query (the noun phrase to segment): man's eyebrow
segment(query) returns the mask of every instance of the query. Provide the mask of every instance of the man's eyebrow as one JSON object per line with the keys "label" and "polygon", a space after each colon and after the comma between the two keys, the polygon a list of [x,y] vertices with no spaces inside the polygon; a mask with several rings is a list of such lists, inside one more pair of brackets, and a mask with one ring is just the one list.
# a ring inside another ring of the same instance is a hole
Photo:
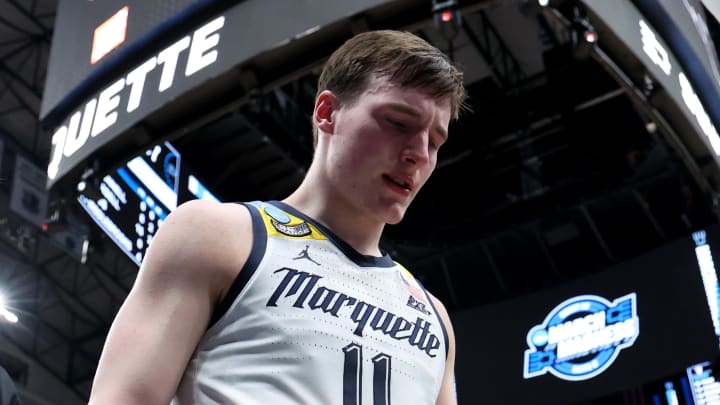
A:
{"label": "man's eyebrow", "polygon": [[[391,103],[393,102],[387,104],[387,107],[393,110],[403,113],[407,114],[414,117],[420,117],[421,115],[420,111],[413,107],[405,104],[399,103]],[[448,133],[446,129],[441,125],[437,125],[434,129],[445,141],[448,137]]]}
{"label": "man's eyebrow", "polygon": [[386,106],[391,109],[416,117],[418,117],[422,114],[417,109],[405,104],[399,103],[395,103],[391,102],[386,104]]}

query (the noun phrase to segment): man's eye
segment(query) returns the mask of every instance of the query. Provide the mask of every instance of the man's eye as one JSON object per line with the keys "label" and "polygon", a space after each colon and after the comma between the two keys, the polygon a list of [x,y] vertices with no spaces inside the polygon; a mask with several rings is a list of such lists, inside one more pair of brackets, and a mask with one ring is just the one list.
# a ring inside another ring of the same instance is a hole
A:
{"label": "man's eye", "polygon": [[388,118],[387,121],[389,123],[393,126],[399,129],[406,129],[407,127],[403,122]]}

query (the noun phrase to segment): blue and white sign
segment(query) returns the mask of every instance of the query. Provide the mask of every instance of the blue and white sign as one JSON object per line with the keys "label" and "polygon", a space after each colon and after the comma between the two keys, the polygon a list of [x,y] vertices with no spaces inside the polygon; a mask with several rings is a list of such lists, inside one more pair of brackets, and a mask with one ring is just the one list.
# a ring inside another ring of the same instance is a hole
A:
{"label": "blue and white sign", "polygon": [[639,334],[639,319],[637,315],[636,295],[634,292],[610,301],[597,295],[582,295],[571,298],[558,305],[550,312],[542,323],[531,328],[527,335],[528,348],[525,352],[524,358],[523,377],[527,379],[550,373],[561,379],[572,381],[586,380],[595,377],[607,369],[615,360],[621,350],[632,346]]}

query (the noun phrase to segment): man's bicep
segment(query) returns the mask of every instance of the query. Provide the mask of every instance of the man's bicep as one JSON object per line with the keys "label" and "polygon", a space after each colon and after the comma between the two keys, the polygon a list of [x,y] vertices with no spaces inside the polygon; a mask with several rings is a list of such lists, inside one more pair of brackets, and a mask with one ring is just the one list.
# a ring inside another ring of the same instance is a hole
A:
{"label": "man's bicep", "polygon": [[185,231],[192,225],[180,216],[178,223],[166,222],[161,228],[152,243],[134,286],[119,311],[110,329],[100,361],[92,389],[91,402],[100,404],[119,403],[167,404],[173,396],[187,362],[206,328],[212,308],[213,296],[209,274],[202,271],[214,265],[197,245],[193,246]]}
{"label": "man's bicep", "polygon": [[457,405],[457,398],[456,391],[454,374],[453,370],[449,369],[444,377],[442,386],[437,400],[435,405]]}
{"label": "man's bicep", "polygon": [[[113,400],[118,395],[129,395],[124,399],[132,403],[167,403],[175,390],[189,356],[192,352],[204,328],[202,318],[192,313],[198,311],[197,307],[193,308],[187,303],[173,303],[174,298],[148,300],[140,296],[144,293],[138,292],[128,298],[120,309],[108,335],[99,365],[93,387],[93,398],[101,399],[108,394]],[[97,403],[114,403],[110,402],[99,401]]]}

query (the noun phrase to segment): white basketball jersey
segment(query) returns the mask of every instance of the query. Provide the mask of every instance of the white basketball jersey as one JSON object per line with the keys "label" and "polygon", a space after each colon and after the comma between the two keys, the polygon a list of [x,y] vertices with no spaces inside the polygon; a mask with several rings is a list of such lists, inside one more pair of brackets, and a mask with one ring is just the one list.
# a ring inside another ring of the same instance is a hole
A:
{"label": "white basketball jersey", "polygon": [[447,333],[424,288],[407,271],[388,256],[378,257],[361,255],[323,226],[281,202],[253,202],[246,205],[252,214],[254,241],[250,257],[231,287],[189,363],[173,403],[178,405],[195,404],[289,405],[308,404],[376,405],[435,404],[444,374],[447,351]]}

